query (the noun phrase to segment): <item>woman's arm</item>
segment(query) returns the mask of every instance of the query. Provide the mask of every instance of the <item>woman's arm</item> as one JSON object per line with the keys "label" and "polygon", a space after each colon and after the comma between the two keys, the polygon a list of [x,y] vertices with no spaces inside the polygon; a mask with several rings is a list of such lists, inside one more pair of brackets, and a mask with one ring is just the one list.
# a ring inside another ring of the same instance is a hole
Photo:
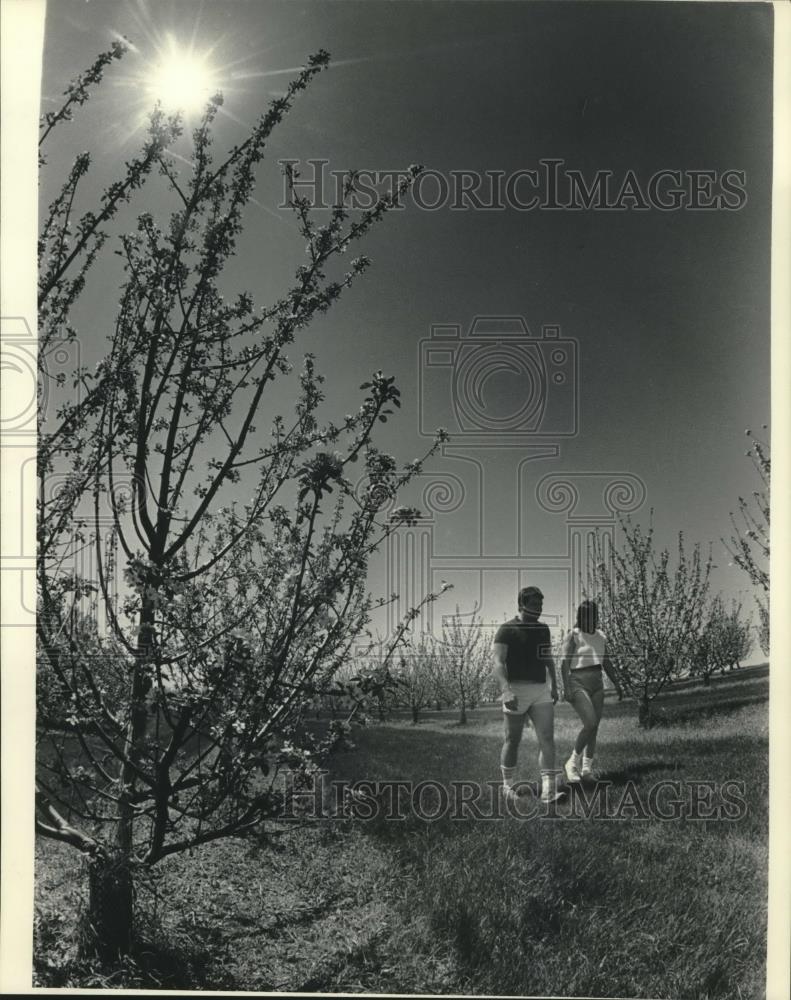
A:
{"label": "woman's arm", "polygon": [[564,641],[562,649],[561,674],[563,686],[563,697],[568,702],[569,682],[572,658],[575,652],[575,642],[573,632],[569,632]]}

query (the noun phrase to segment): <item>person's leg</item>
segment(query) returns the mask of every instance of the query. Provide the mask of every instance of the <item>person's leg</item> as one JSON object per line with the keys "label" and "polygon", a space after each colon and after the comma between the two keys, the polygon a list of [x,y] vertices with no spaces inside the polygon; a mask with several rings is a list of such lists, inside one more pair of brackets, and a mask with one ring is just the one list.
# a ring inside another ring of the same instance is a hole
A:
{"label": "person's leg", "polygon": [[596,713],[589,694],[584,688],[582,682],[575,678],[572,683],[571,703],[583,723],[583,728],[578,733],[572,753],[564,765],[564,769],[567,780],[572,783],[578,783],[581,779],[581,770],[583,763],[582,751],[595,728],[597,721]]}
{"label": "person's leg", "polygon": [[500,762],[504,788],[509,789],[514,785],[518,755],[518,748],[521,740],[525,717],[524,714],[509,713],[503,712],[504,730],[504,741],[501,751]]}
{"label": "person's leg", "polygon": [[554,706],[552,701],[532,705],[527,713],[535,728],[539,747],[539,761],[542,769],[555,769],[554,724]]}
{"label": "person's leg", "polygon": [[582,761],[582,776],[590,776],[592,773],[592,764],[595,751],[599,725],[602,716],[604,704],[604,691],[603,688],[589,694],[591,704],[594,710],[595,716],[595,725],[585,744]]}
{"label": "person's leg", "polygon": [[579,756],[588,743],[589,739],[593,738],[595,744],[595,735],[601,715],[601,711],[597,712],[590,695],[587,691],[578,688],[573,695],[572,704],[583,724],[583,728],[579,732],[575,742],[574,751]]}
{"label": "person's leg", "polygon": [[583,748],[585,752],[585,756],[592,758],[594,755],[599,724],[602,716],[604,703],[604,689],[590,693],[588,696],[593,713],[592,717],[593,721],[585,744]]}
{"label": "person's leg", "polygon": [[550,699],[532,705],[528,710],[528,714],[534,726],[539,744],[539,761],[542,783],[541,798],[548,801],[559,798],[562,793],[557,792],[556,784],[558,771],[555,766],[554,723],[554,705]]}

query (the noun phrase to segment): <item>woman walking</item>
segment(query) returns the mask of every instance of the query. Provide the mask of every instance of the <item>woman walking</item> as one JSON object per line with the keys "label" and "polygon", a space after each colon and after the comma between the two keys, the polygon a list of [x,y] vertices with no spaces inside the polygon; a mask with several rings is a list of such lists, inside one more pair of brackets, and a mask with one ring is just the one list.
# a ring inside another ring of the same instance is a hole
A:
{"label": "woman walking", "polygon": [[582,778],[591,778],[599,724],[603,713],[604,697],[603,671],[619,691],[619,686],[606,652],[606,636],[598,628],[598,609],[595,601],[584,601],[577,610],[576,625],[565,639],[562,651],[561,671],[564,689],[564,698],[574,707],[582,722],[582,728],[576,738],[574,749],[564,768],[567,780],[571,783],[580,782]]}

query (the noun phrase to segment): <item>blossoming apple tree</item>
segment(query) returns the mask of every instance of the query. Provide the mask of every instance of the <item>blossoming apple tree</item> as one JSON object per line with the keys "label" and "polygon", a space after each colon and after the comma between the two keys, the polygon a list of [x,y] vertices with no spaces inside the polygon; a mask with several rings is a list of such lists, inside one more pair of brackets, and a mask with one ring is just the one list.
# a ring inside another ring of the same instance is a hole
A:
{"label": "blossoming apple tree", "polygon": [[[299,96],[329,62],[324,51],[315,54],[241,141],[221,155],[213,147],[221,96],[212,98],[190,136],[180,118],[154,110],[141,152],[121,166],[118,178],[96,198],[90,183],[91,157],[81,152],[42,217],[39,251],[40,376],[50,401],[41,411],[38,474],[38,613],[39,686],[46,709],[39,717],[37,832],[78,849],[89,860],[89,933],[105,959],[132,948],[137,876],[170,855],[252,829],[283,805],[282,768],[310,768],[332,746],[333,734],[309,745],[299,724],[305,699],[329,682],[365,629],[375,603],[365,587],[368,557],[400,518],[380,519],[380,507],[421,467],[418,460],[403,467],[374,444],[374,431],[401,402],[393,379],[378,371],[363,382],[356,410],[337,421],[322,419],[323,379],[309,353],[296,374],[291,416],[272,412],[272,384],[292,376],[289,350],[302,330],[334,304],[365,272],[370,261],[360,254],[343,267],[344,255],[395,207],[421,169],[416,166],[368,211],[351,210],[357,175],[348,173],[338,203],[321,220],[297,191],[297,171],[285,173],[294,221],[307,255],[280,297],[260,306],[248,290],[232,290],[224,269],[235,253],[268,139]],[[77,368],[70,380],[51,377],[49,360],[57,347],[80,337],[74,306],[91,295],[95,265],[112,251],[119,258],[120,288],[104,355],[95,369]],[[125,49],[119,42],[70,85],[63,108],[42,120],[42,165],[49,146]],[[166,190],[170,209],[133,214],[129,204],[142,187],[156,182]],[[185,157],[168,155],[176,141]]]}

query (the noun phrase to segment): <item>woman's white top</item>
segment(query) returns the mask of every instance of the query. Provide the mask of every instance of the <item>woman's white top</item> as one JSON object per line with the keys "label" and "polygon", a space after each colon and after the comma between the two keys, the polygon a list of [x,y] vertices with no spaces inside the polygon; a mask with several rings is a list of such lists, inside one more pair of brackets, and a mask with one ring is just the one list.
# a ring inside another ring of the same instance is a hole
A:
{"label": "woman's white top", "polygon": [[598,629],[592,634],[587,633],[575,627],[572,632],[575,648],[570,669],[575,670],[603,664],[605,654],[606,636]]}

